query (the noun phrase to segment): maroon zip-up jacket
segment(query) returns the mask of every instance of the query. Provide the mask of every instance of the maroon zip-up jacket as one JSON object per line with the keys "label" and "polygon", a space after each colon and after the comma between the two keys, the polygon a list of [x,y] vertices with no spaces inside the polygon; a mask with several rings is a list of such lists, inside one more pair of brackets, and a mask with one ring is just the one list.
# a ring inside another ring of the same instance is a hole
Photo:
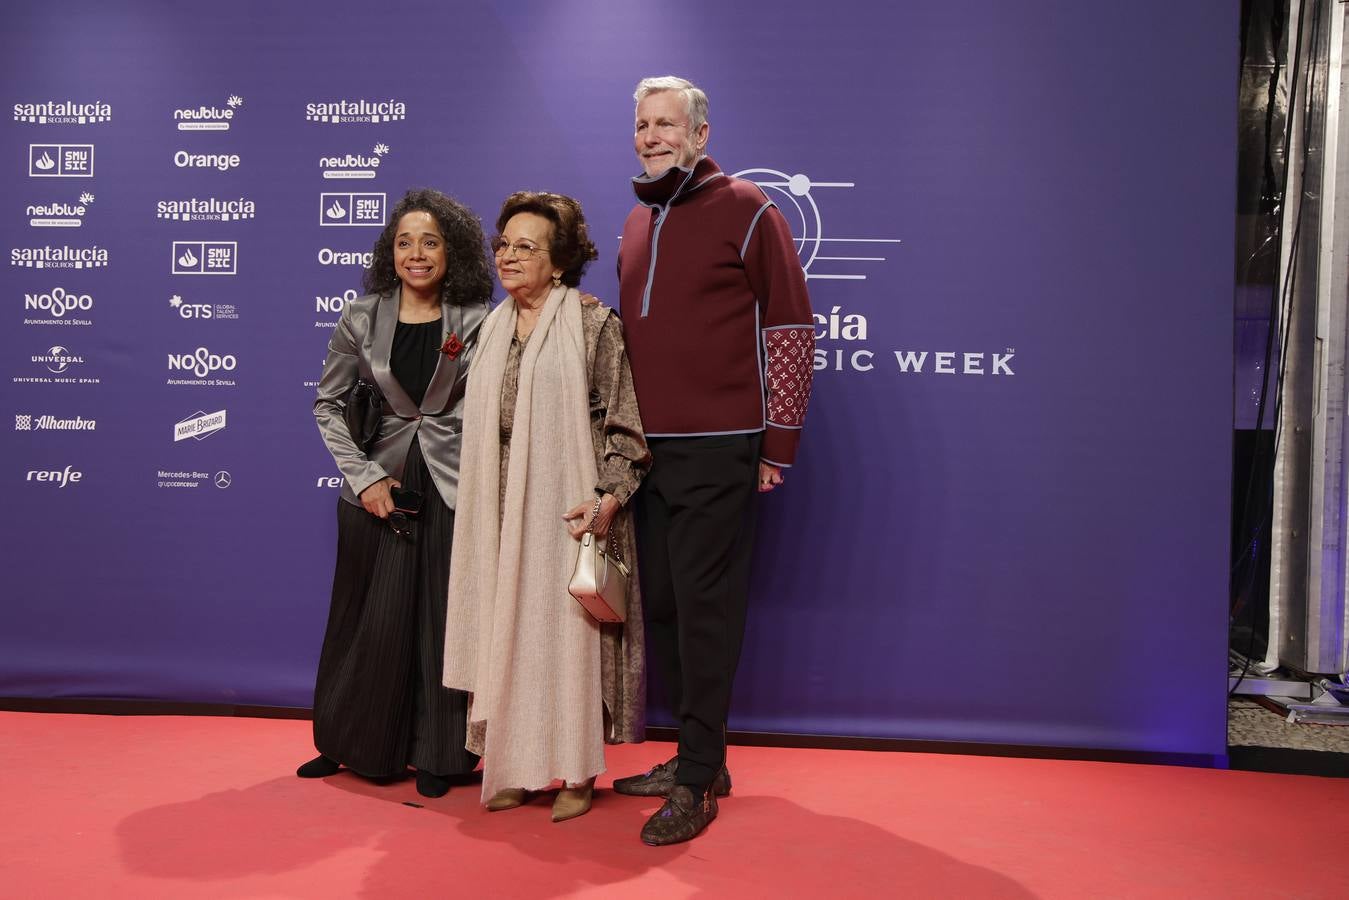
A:
{"label": "maroon zip-up jacket", "polygon": [[787,222],[757,184],[725,175],[712,159],[704,156],[691,170],[675,167],[654,180],[641,175],[632,179],[638,203],[625,222],[618,260],[621,317],[640,411],[648,437],[699,436],[763,431],[762,460],[782,467],[794,462],[813,377],[814,327],[804,272]]}

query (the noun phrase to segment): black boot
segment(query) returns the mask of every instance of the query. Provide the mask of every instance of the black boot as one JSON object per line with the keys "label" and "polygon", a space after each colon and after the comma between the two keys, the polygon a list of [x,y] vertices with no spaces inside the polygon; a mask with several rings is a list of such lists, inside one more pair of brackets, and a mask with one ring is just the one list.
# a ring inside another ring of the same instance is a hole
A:
{"label": "black boot", "polygon": [[419,769],[416,774],[416,789],[420,795],[430,798],[436,798],[444,796],[450,790],[450,781],[448,777],[435,774]]}

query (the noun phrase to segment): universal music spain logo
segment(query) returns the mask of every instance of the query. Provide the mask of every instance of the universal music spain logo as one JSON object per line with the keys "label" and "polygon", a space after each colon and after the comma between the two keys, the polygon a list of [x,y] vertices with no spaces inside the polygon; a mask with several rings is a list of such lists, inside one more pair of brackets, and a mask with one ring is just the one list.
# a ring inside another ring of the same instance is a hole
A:
{"label": "universal music spain logo", "polygon": [[110,121],[113,112],[110,104],[101,101],[81,102],[71,100],[57,101],[50,100],[37,103],[16,103],[13,107],[13,121],[43,125],[78,125],[95,124]]}
{"label": "universal music spain logo", "polygon": [[29,177],[94,177],[94,144],[29,144]]}
{"label": "universal music spain logo", "polygon": [[334,101],[306,103],[305,116],[307,121],[333,124],[374,123],[400,121],[406,118],[406,102],[392,99],[378,101],[362,99],[352,100],[344,99]]}
{"label": "universal music spain logo", "polygon": [[238,108],[243,105],[243,98],[237,95],[230,95],[224,108],[204,105],[194,108],[181,108],[174,110],[173,117],[178,131],[228,131]]}

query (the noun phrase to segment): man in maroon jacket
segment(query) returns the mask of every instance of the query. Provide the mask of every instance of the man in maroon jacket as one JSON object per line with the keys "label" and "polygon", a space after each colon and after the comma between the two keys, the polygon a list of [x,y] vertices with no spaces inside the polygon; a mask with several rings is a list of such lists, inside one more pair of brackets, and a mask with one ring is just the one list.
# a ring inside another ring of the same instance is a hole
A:
{"label": "man in maroon jacket", "polygon": [[705,151],[709,135],[706,94],[685,79],[670,76],[644,79],[636,89],[635,149],[645,173],[631,179],[638,200],[624,226],[618,262],[621,313],[636,392],[654,462],[635,503],[641,576],[649,640],[660,665],[679,726],[678,756],[640,775],[616,780],[617,792],[668,798],[642,829],[642,840],[655,846],[687,840],[701,832],[718,813],[717,797],[730,793],[724,729],[744,632],[757,493],[774,490],[794,461],[811,385],[815,334],[804,274],[787,222],[757,184],[725,175]]}

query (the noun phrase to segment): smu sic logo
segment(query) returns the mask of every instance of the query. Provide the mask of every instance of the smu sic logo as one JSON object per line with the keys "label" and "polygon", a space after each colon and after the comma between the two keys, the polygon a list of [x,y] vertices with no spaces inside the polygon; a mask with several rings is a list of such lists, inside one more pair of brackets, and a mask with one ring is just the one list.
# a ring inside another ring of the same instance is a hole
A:
{"label": "smu sic logo", "polygon": [[218,371],[233,372],[237,366],[237,358],[231,354],[214,354],[204,347],[199,347],[191,354],[168,354],[168,368],[170,372],[180,371],[189,372],[199,378],[205,378],[209,375]]}

